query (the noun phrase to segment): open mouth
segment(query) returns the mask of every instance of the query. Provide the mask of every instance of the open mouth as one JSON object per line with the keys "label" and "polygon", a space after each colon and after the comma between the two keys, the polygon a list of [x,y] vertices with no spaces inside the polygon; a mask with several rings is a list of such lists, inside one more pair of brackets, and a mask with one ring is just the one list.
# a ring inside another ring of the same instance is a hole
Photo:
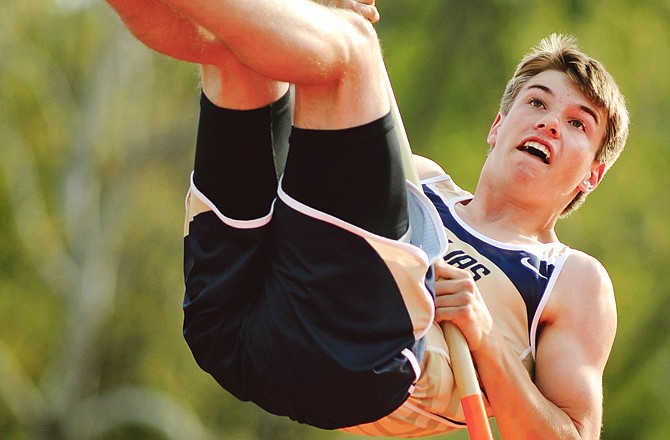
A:
{"label": "open mouth", "polygon": [[538,142],[534,141],[528,141],[517,148],[520,151],[524,151],[539,158],[546,164],[550,163],[551,152],[546,146]]}

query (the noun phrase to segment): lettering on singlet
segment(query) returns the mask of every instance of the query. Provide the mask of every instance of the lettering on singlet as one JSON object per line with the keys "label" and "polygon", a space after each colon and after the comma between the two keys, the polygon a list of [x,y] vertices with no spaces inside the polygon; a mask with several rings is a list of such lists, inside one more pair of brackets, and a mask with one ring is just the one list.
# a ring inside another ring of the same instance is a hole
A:
{"label": "lettering on singlet", "polygon": [[[445,262],[453,266],[461,269],[468,270],[472,273],[475,282],[476,281],[490,274],[492,271],[474,257],[466,253],[462,250],[454,250],[445,255],[444,258]],[[449,244],[453,244],[453,240],[449,240]]]}

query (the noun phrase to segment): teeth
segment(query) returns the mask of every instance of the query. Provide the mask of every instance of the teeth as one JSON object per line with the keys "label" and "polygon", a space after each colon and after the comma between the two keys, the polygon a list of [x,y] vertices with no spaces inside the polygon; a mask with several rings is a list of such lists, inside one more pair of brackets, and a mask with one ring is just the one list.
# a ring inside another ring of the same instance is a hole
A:
{"label": "teeth", "polygon": [[534,141],[529,141],[524,144],[524,149],[532,148],[541,151],[545,156],[547,162],[550,158],[550,152],[548,148],[542,144],[538,142]]}

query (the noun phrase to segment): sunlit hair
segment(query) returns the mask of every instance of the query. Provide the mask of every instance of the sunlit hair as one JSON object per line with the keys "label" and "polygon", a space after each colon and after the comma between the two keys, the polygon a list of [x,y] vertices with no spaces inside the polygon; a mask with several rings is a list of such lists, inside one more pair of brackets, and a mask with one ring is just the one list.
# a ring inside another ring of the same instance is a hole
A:
{"label": "sunlit hair", "polygon": [[[605,164],[606,170],[610,168],[623,150],[628,134],[629,118],[624,98],[614,80],[601,63],[588,56],[579,50],[574,37],[560,34],[553,34],[543,40],[527,55],[519,63],[513,76],[508,83],[501,101],[500,114],[507,115],[515,99],[525,84],[534,76],[545,71],[554,70],[566,73],[573,83],[601,112],[606,122],[605,135],[594,159]],[[584,201],[586,194],[580,191],[561,214],[565,216],[577,209]]]}

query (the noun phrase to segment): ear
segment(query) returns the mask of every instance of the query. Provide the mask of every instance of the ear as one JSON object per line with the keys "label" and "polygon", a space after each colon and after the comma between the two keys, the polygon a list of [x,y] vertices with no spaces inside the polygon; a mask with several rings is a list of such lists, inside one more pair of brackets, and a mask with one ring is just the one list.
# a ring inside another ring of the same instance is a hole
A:
{"label": "ear", "polygon": [[605,173],[606,167],[604,163],[594,162],[589,173],[585,177],[580,183],[579,188],[583,193],[589,193],[593,191],[598,185],[602,179]]}
{"label": "ear", "polygon": [[491,127],[487,137],[487,142],[492,148],[496,145],[498,131],[501,124],[503,120],[503,116],[499,113],[498,113]]}

